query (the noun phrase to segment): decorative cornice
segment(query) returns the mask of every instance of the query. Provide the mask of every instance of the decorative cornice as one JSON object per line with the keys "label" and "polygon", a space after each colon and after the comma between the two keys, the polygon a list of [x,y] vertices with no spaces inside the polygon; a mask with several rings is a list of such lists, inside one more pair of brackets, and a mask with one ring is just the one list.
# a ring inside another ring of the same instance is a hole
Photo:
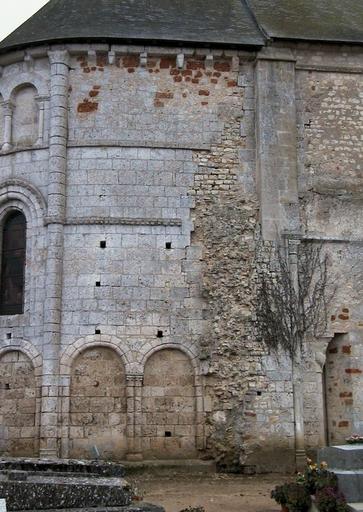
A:
{"label": "decorative cornice", "polygon": [[211,143],[199,143],[191,142],[190,144],[186,143],[180,143],[169,141],[160,142],[146,141],[115,140],[107,139],[85,139],[79,140],[69,139],[66,145],[70,148],[87,147],[93,148],[94,147],[123,147],[127,148],[132,147],[142,148],[161,149],[190,150],[210,150]]}
{"label": "decorative cornice", "polygon": [[72,217],[67,219],[66,220],[65,225],[98,225],[102,224],[109,225],[138,225],[161,226],[182,226],[182,219],[166,218],[134,218],[112,217],[90,217],[86,218],[78,217]]}
{"label": "decorative cornice", "polygon": [[148,218],[132,218],[110,217],[90,217],[86,218],[82,217],[72,217],[64,219],[58,216],[49,216],[45,218],[45,225],[54,224],[62,224],[67,226],[82,225],[127,225],[150,226],[182,226],[182,220],[177,218],[156,218],[152,219]]}
{"label": "decorative cornice", "polygon": [[51,224],[58,224],[65,225],[65,220],[63,217],[59,216],[46,216],[44,219],[44,225],[47,226]]}

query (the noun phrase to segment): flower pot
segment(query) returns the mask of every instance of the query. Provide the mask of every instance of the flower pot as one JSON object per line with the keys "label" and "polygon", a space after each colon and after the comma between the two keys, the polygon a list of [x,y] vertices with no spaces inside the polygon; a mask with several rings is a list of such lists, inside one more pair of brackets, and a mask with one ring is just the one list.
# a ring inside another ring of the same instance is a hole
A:
{"label": "flower pot", "polygon": [[287,506],[285,505],[281,505],[281,512],[289,512],[289,510]]}

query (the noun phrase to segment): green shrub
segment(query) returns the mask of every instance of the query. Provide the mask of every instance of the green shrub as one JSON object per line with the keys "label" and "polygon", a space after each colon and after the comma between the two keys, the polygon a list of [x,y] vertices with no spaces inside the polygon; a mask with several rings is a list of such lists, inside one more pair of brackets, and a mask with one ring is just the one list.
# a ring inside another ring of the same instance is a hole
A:
{"label": "green shrub", "polygon": [[274,490],[271,491],[271,498],[275,500],[278,504],[282,505],[286,505],[287,503],[287,496],[288,492],[289,484],[285,483],[285,484],[278,486],[276,486]]}
{"label": "green shrub", "polygon": [[287,493],[287,502],[286,504],[289,509],[289,512],[308,512],[312,502],[310,494],[302,484],[296,483],[288,484]]}

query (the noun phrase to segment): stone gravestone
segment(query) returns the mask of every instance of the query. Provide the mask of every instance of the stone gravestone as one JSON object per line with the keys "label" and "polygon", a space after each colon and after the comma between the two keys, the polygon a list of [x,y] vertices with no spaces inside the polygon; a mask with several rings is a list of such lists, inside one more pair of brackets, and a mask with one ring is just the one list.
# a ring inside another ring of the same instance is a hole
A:
{"label": "stone gravestone", "polygon": [[0,498],[0,512],[7,512],[6,505],[6,500]]}

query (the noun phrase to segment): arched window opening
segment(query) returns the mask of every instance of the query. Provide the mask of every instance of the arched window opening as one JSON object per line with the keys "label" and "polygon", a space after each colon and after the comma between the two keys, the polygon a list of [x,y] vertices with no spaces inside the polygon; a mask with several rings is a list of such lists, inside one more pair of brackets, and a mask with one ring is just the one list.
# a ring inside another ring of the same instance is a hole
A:
{"label": "arched window opening", "polygon": [[23,313],[24,293],[25,258],[26,254],[26,220],[23,214],[18,211],[13,211],[7,216],[3,225],[2,234],[1,274],[0,291],[0,315],[13,315]]}

